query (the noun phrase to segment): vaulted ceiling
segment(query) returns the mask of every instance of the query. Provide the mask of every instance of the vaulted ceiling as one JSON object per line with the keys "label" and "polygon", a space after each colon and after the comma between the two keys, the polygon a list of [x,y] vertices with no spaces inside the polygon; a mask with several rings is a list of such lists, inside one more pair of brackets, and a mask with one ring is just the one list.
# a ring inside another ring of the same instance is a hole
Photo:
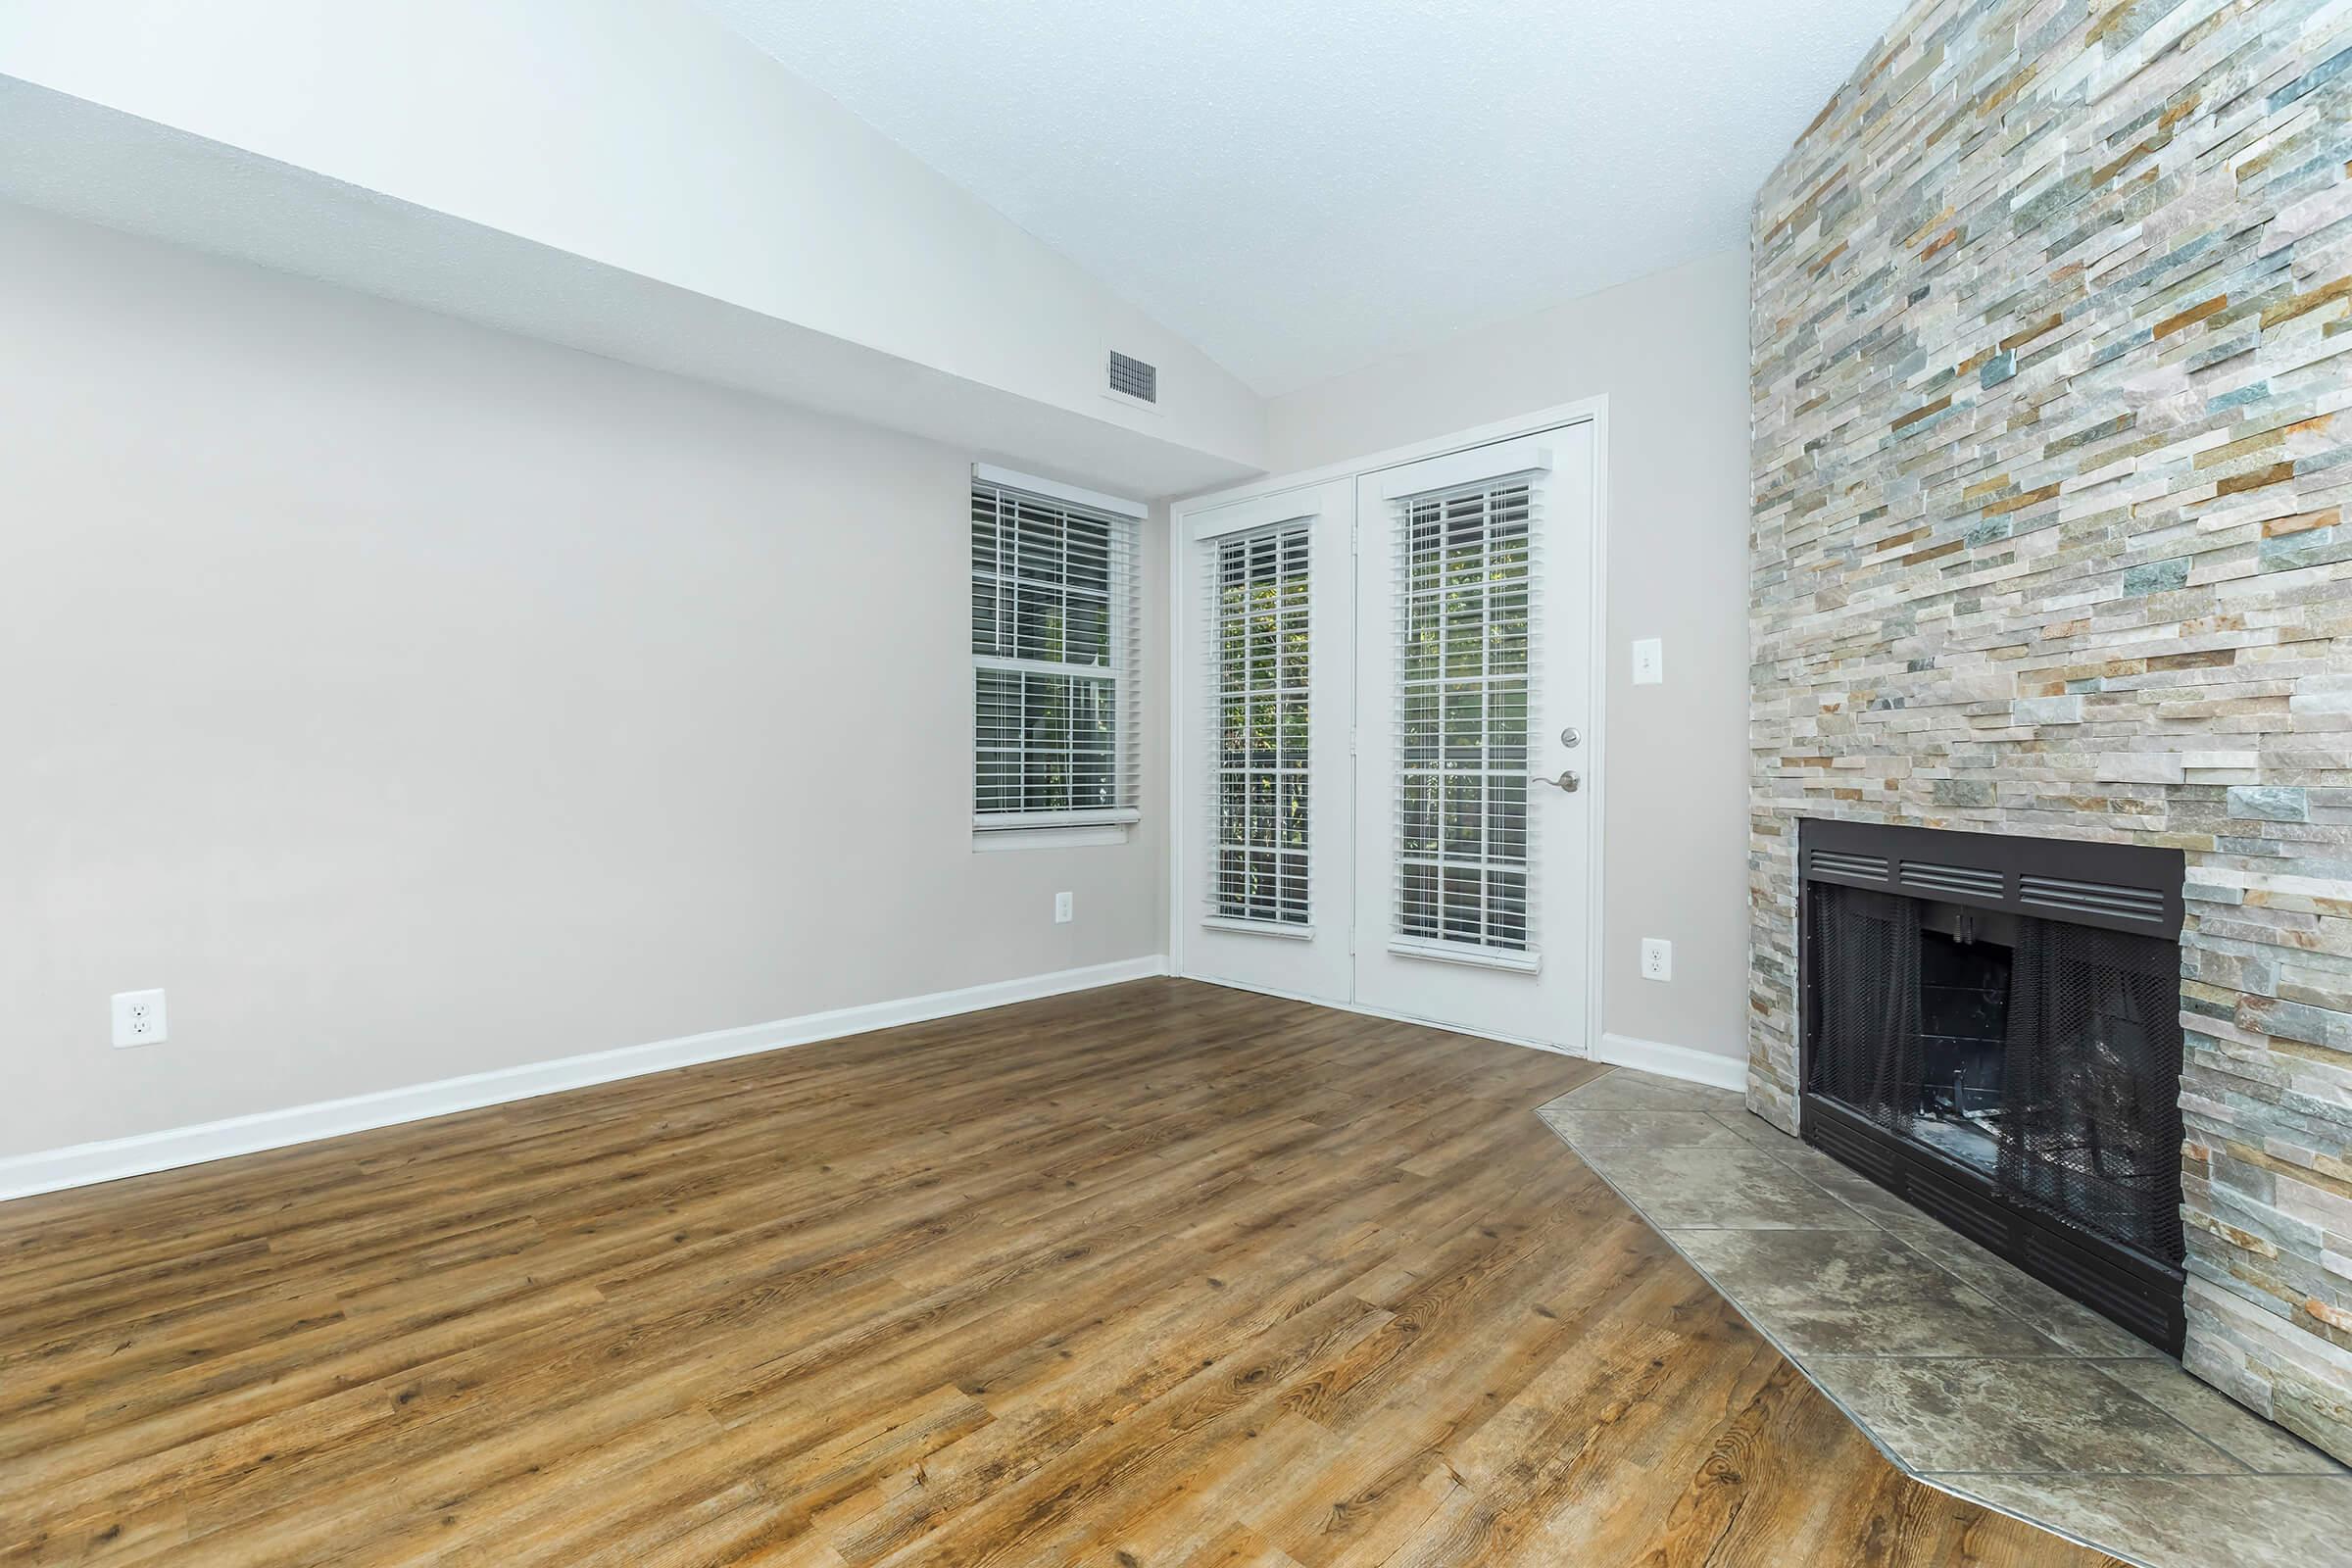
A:
{"label": "vaulted ceiling", "polygon": [[1188,0],[1158,7],[1087,0],[704,0],[753,42],[1265,393],[1276,393],[1740,243],[1753,191],[1895,14],[1894,0],[1681,0],[1672,6],[1586,0]]}

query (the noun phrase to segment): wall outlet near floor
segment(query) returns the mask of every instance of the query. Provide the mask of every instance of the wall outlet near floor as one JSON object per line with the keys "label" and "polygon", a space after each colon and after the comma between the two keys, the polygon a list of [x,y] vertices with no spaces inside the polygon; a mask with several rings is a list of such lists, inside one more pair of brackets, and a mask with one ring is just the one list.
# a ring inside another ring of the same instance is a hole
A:
{"label": "wall outlet near floor", "polygon": [[1663,679],[1662,639],[1650,638],[1634,641],[1632,648],[1632,683],[1637,685],[1661,684]]}
{"label": "wall outlet near floor", "polygon": [[1074,895],[1070,892],[1060,892],[1055,895],[1054,906],[1054,919],[1056,923],[1070,923],[1074,918]]}
{"label": "wall outlet near floor", "polygon": [[118,994],[112,997],[112,1044],[117,1048],[144,1047],[167,1040],[166,993],[161,988]]}
{"label": "wall outlet near floor", "polygon": [[1661,982],[1670,981],[1672,972],[1672,943],[1664,939],[1643,938],[1641,945],[1641,972],[1645,980]]}

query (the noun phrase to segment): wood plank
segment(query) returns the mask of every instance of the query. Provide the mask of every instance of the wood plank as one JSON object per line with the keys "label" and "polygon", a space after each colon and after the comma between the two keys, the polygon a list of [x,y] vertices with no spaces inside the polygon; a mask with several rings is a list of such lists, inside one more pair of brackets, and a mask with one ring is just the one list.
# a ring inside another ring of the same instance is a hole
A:
{"label": "wood plank", "polygon": [[1533,1117],[1533,1108],[1596,1069],[1540,1053],[1190,983],[1151,981],[634,1080],[0,1206],[0,1565],[417,1563],[1188,1568],[1869,1561],[2079,1568],[2105,1559],[1904,1479]]}

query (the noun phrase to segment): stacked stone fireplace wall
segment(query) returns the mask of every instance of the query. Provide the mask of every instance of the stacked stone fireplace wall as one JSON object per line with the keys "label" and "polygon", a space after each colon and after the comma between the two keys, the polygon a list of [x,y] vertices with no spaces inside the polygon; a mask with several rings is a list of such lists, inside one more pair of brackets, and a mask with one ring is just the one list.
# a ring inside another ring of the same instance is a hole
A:
{"label": "stacked stone fireplace wall", "polygon": [[2352,1458],[2352,4],[2345,0],[2087,4],[2072,0],[1927,0],[1911,7],[1803,135],[1759,195],[1752,227],[1752,1105],[1791,1131],[1797,1114],[1796,820],[1807,815],[2164,845],[2187,854],[2181,997],[2189,1369],[2341,1457]]}

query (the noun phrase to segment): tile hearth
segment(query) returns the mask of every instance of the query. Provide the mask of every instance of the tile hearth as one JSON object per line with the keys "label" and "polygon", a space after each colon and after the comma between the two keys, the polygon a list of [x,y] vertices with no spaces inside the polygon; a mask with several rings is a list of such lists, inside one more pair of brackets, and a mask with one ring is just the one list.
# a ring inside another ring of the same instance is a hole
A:
{"label": "tile hearth", "polygon": [[1540,1108],[1539,1115],[1900,1466],[1926,1482],[2152,1568],[2257,1568],[2323,1561],[2352,1535],[2352,1473],[2214,1391],[2152,1348],[1747,1111],[1740,1094],[1616,1068]]}

